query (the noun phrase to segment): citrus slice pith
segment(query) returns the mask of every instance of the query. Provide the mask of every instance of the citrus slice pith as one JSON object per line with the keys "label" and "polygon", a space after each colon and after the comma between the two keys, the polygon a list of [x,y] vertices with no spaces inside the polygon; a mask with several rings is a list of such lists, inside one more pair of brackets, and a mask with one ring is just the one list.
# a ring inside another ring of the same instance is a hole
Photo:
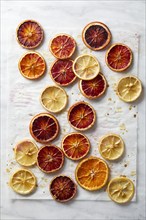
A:
{"label": "citrus slice pith", "polygon": [[37,47],[41,44],[44,35],[43,30],[39,23],[35,21],[31,20],[26,20],[21,23],[17,29],[17,40],[19,44],[23,47],[28,49],[32,49]]}
{"label": "citrus slice pith", "polygon": [[108,67],[112,70],[117,72],[121,72],[125,70],[131,65],[132,61],[132,52],[130,48],[126,45],[119,43],[112,45],[108,50],[106,53],[106,63]]}
{"label": "citrus slice pith", "polygon": [[41,171],[45,172],[46,173],[51,173],[56,171],[62,168],[64,161],[64,155],[62,151],[59,147],[52,145],[47,145],[49,146],[44,146],[41,148],[39,150],[37,158],[37,164]]}
{"label": "citrus slice pith", "polygon": [[83,159],[77,166],[75,172],[75,176],[78,183],[81,187],[87,190],[92,191],[101,189],[106,183],[108,179],[108,173],[109,175],[108,167],[106,163],[106,162],[99,158],[95,157],[88,157],[90,158]]}
{"label": "citrus slice pith", "polygon": [[56,118],[52,115],[48,113],[42,113],[35,115],[32,119],[29,126],[30,133],[34,139],[38,142],[43,143],[47,143],[55,139],[57,136],[59,132],[59,124]]}
{"label": "citrus slice pith", "polygon": [[131,75],[126,77],[121,78],[119,82],[118,83],[117,88],[116,92],[117,90],[117,95],[118,95],[120,99],[126,102],[132,102],[139,98],[139,97],[141,94],[142,90],[142,86],[141,81],[136,77]]}
{"label": "citrus slice pith", "polygon": [[70,58],[73,54],[75,50],[76,46],[76,42],[75,41],[70,35],[65,34],[61,34],[56,36],[51,40],[50,45],[50,50],[53,56],[57,58],[58,59],[66,59]]}
{"label": "citrus slice pith", "polygon": [[88,139],[85,135],[84,135],[80,133],[74,132],[65,136],[62,141],[62,145],[63,151],[65,155],[66,156],[70,159],[73,160],[77,160],[81,159],[87,155],[90,149],[90,143]]}
{"label": "citrus slice pith", "polygon": [[82,35],[82,39],[85,45],[92,50],[98,51],[96,50],[101,50],[107,46],[111,40],[111,33],[108,27],[104,24],[100,22],[92,22],[88,24],[87,24],[83,30]]}
{"label": "citrus slice pith", "polygon": [[33,80],[34,79],[36,79],[40,77],[45,73],[46,67],[45,61],[43,57],[38,53],[34,52],[30,52],[24,55],[23,56],[20,60],[18,65],[20,72],[25,78]]}
{"label": "citrus slice pith", "polygon": [[70,108],[68,112],[68,120],[73,128],[77,130],[86,130],[90,128],[94,125],[96,118],[96,114],[94,109],[87,102],[81,101],[76,103],[72,106]]}
{"label": "citrus slice pith", "polygon": [[18,193],[24,195],[30,194],[36,187],[36,178],[32,172],[28,170],[24,169],[19,169],[21,170],[17,170],[12,176],[10,180],[10,185],[13,190]]}
{"label": "citrus slice pith", "polygon": [[107,192],[109,196],[114,202],[122,204],[122,203],[126,203],[128,202],[133,198],[134,194],[135,191],[133,182],[128,178],[126,177],[115,177],[117,178],[113,178],[109,183],[107,188]]}
{"label": "citrus slice pith", "polygon": [[75,196],[77,191],[77,187],[73,180],[70,177],[61,175],[56,177],[51,181],[50,186],[50,191],[52,196],[56,201],[61,202],[66,202],[70,200]]}

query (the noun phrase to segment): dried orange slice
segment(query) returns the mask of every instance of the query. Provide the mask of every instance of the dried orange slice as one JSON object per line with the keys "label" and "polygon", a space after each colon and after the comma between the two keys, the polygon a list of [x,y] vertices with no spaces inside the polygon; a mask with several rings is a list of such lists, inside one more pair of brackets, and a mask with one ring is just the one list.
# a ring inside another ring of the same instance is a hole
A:
{"label": "dried orange slice", "polygon": [[101,189],[106,183],[108,179],[108,173],[109,175],[108,167],[106,163],[106,162],[99,158],[95,157],[90,157],[81,161],[77,166],[75,172],[75,176],[78,183],[81,187],[85,189],[90,191],[97,190]]}
{"label": "dried orange slice", "polygon": [[42,113],[35,115],[32,119],[29,126],[29,129],[32,136],[37,142],[43,143],[47,143],[55,139],[57,136],[59,132],[59,124],[56,118],[52,115],[48,113]]}
{"label": "dried orange slice", "polygon": [[117,177],[115,178],[114,178],[110,181],[108,185],[107,190],[109,196],[114,202],[122,204],[125,203],[129,202],[132,198],[133,198],[134,194],[135,191],[133,182],[128,178],[126,177]]}
{"label": "dried orange slice", "polygon": [[34,79],[36,79],[42,76],[44,73],[46,69],[46,66],[44,58],[38,53],[34,52],[30,52],[24,55],[23,56],[20,60],[18,65],[20,72],[25,78],[33,80]]}
{"label": "dried orange slice", "polygon": [[75,50],[76,46],[76,42],[75,41],[70,35],[65,34],[61,34],[56,36],[51,40],[50,45],[50,50],[53,56],[57,58],[58,59],[66,59],[70,58],[73,54]]}
{"label": "dried orange slice", "polygon": [[38,148],[34,142],[30,140],[24,140],[16,144],[15,149],[14,147],[15,157],[16,161],[21,165],[26,166],[31,166],[35,164],[36,162],[36,161],[37,156]]}
{"label": "dried orange slice", "polygon": [[81,101],[76,103],[72,106],[70,108],[68,112],[68,120],[73,128],[77,130],[86,130],[90,128],[94,125],[96,118],[96,114],[94,109],[87,102]]}
{"label": "dried orange slice", "polygon": [[81,92],[86,98],[93,99],[99,98],[101,96],[105,93],[107,87],[107,83],[105,78],[103,74],[101,73],[99,73],[94,79],[90,80],[86,81],[88,80],[80,80],[79,84],[79,88]]}
{"label": "dried orange slice", "polygon": [[30,49],[38,47],[41,43],[43,39],[44,34],[43,30],[41,26],[38,22],[31,20],[26,20],[21,23],[17,29],[17,38],[18,42],[21,46],[25,48]]}
{"label": "dried orange slice", "polygon": [[58,170],[63,166],[64,160],[64,155],[61,149],[56,146],[52,145],[47,145],[49,146],[44,146],[40,148],[38,153],[37,160],[37,164],[41,171],[45,172],[46,173],[50,173],[54,172]]}
{"label": "dried orange slice", "polygon": [[125,70],[131,65],[132,61],[132,52],[130,48],[128,46],[121,43],[116,43],[118,44],[115,44],[110,47],[106,53],[106,63],[108,67],[112,70],[117,72],[121,72]]}
{"label": "dried orange slice", "polygon": [[142,86],[141,81],[136,77],[131,75],[129,76],[128,76],[121,78],[119,82],[118,81],[117,90],[117,94],[121,100],[125,101],[126,102],[132,102],[139,98],[139,97],[141,94],[142,90]]}
{"label": "dried orange slice", "polygon": [[77,187],[73,180],[70,177],[61,175],[56,177],[51,181],[50,187],[50,191],[52,196],[56,201],[61,202],[66,202],[72,199],[75,195],[77,191]]}
{"label": "dried orange slice", "polygon": [[111,40],[111,33],[108,27],[104,24],[100,22],[92,22],[88,24],[87,24],[83,30],[82,35],[82,39],[86,46],[92,50],[96,50],[94,51],[100,50],[104,48],[108,45]]}
{"label": "dried orange slice", "polygon": [[29,194],[36,188],[36,178],[34,174],[30,171],[25,169],[19,169],[21,170],[17,170],[12,176],[10,180],[10,185],[13,190],[17,193],[24,195]]}
{"label": "dried orange slice", "polygon": [[90,143],[88,139],[85,135],[84,135],[80,133],[74,132],[69,134],[68,134],[63,138],[62,142],[62,146],[64,154],[70,159],[74,160],[78,160],[81,159],[87,155],[90,149]]}
{"label": "dried orange slice", "polygon": [[84,80],[90,80],[94,78],[98,75],[100,70],[100,66],[98,60],[93,56],[89,54],[83,54],[85,55],[78,56],[75,60],[73,64],[73,70],[77,77]]}

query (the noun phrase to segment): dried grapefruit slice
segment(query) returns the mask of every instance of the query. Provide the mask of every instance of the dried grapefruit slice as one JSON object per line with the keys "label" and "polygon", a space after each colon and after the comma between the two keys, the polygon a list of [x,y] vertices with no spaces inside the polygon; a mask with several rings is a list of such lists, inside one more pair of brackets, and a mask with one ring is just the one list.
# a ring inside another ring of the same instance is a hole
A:
{"label": "dried grapefruit slice", "polygon": [[41,43],[43,39],[44,34],[43,30],[41,26],[38,22],[31,20],[26,20],[21,23],[17,29],[17,40],[20,45],[25,48],[30,49],[38,47]]}
{"label": "dried grapefruit slice", "polygon": [[51,40],[50,45],[50,50],[53,56],[57,58],[58,59],[66,59],[70,58],[73,54],[75,50],[76,46],[76,42],[75,41],[70,35],[65,34],[61,34],[56,36]]}
{"label": "dried grapefruit slice", "polygon": [[132,61],[132,52],[130,48],[128,46],[121,43],[117,43],[117,44],[112,45],[106,53],[106,63],[108,67],[112,70],[117,72],[121,72],[125,70],[131,65]]}
{"label": "dried grapefruit slice", "polygon": [[44,146],[40,148],[38,153],[37,160],[37,164],[41,171],[45,172],[46,173],[51,173],[56,171],[62,168],[64,161],[64,155],[61,149],[56,146],[52,145],[47,145],[49,146]]}
{"label": "dried grapefruit slice", "polygon": [[75,195],[77,191],[77,187],[73,180],[70,177],[61,175],[56,177],[51,181],[50,187],[50,191],[52,196],[56,201],[61,202],[66,202],[72,199]]}
{"label": "dried grapefruit slice", "polygon": [[117,177],[115,178],[114,178],[110,181],[108,185],[107,190],[109,196],[114,202],[122,204],[125,203],[129,202],[132,198],[133,198],[134,194],[135,191],[133,182],[128,178],[126,177]]}
{"label": "dried grapefruit slice", "polygon": [[65,136],[62,141],[62,146],[64,153],[69,159],[73,160],[77,160],[81,159],[87,155],[90,149],[90,143],[88,139],[85,135],[84,135],[80,133],[74,132],[72,133],[71,133]]}
{"label": "dried grapefruit slice", "polygon": [[104,48],[108,45],[111,40],[111,33],[108,27],[104,24],[100,22],[92,22],[88,24],[87,24],[83,30],[82,35],[82,39],[86,46],[92,50],[96,50],[94,51],[100,50]]}
{"label": "dried grapefruit slice", "polygon": [[68,120],[73,128],[77,130],[86,130],[90,128],[94,125],[96,119],[96,115],[95,111],[92,106],[87,103],[88,102],[81,101],[76,103],[72,106],[70,108],[68,112]]}
{"label": "dried grapefruit slice", "polygon": [[52,115],[48,113],[42,113],[35,115],[32,119],[29,126],[29,129],[32,136],[37,142],[43,143],[47,143],[55,139],[57,136],[59,132],[59,124],[56,118]]}
{"label": "dried grapefruit slice", "polygon": [[100,66],[98,60],[93,56],[89,54],[83,54],[85,55],[81,55],[77,57],[74,61],[73,66],[73,70],[77,77],[84,80],[90,80],[94,78],[98,75],[100,70]]}
{"label": "dried grapefruit slice", "polygon": [[101,189],[106,183],[108,179],[108,173],[109,175],[108,167],[106,163],[106,162],[99,158],[95,157],[90,157],[81,161],[77,166],[75,172],[75,176],[77,181],[79,185],[85,189],[90,191],[97,190]]}

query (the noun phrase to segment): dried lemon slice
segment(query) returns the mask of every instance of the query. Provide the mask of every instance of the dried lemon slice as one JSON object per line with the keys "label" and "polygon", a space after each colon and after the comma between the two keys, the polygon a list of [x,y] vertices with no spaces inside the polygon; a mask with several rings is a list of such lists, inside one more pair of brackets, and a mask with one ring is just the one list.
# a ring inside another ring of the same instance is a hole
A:
{"label": "dried lemon slice", "polygon": [[100,66],[98,61],[94,56],[87,54],[83,54],[85,55],[78,56],[75,60],[73,64],[73,70],[77,77],[84,80],[90,80],[96,77],[98,74],[100,70]]}
{"label": "dried lemon slice", "polygon": [[99,151],[102,157],[108,160],[115,160],[119,158],[123,154],[124,150],[124,143],[122,139],[119,135],[115,134],[109,134],[104,136],[103,136],[100,141],[99,146]]}
{"label": "dried lemon slice", "polygon": [[135,191],[133,182],[128,178],[126,177],[117,177],[115,178],[114,178],[110,181],[108,185],[107,190],[109,196],[113,201],[121,204],[124,203],[129,202],[133,197]]}

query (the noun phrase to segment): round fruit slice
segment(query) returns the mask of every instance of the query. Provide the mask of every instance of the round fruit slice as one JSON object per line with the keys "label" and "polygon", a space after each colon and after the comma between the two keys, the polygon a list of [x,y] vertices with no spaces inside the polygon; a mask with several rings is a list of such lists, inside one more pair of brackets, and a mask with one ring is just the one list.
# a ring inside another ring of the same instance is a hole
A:
{"label": "round fruit slice", "polygon": [[37,164],[41,171],[45,172],[46,173],[51,173],[56,171],[62,168],[64,161],[64,155],[61,149],[53,145],[47,145],[49,146],[44,146],[41,148],[39,150],[37,158]]}
{"label": "round fruit slice", "polygon": [[99,74],[100,68],[99,62],[97,60],[94,56],[86,54],[83,55],[79,56],[75,59],[75,60],[73,64],[73,70],[77,77],[84,80],[90,80],[94,78]]}
{"label": "round fruit slice", "polygon": [[78,160],[86,156],[88,153],[90,149],[90,143],[87,137],[84,135],[80,133],[71,133],[67,135],[66,135],[63,140],[62,143],[62,147],[65,155],[70,159],[74,160]]}
{"label": "round fruit slice", "polygon": [[37,142],[43,143],[47,143],[55,139],[57,136],[59,132],[59,124],[57,120],[53,115],[46,113],[40,113],[33,117],[30,123],[29,129],[32,136]]}
{"label": "round fruit slice", "polygon": [[66,93],[65,90],[57,86],[50,86],[46,88],[45,87],[45,91],[44,89],[41,95],[41,103],[44,108],[50,112],[57,113],[64,109],[66,107],[67,101],[68,98]]}
{"label": "round fruit slice", "polygon": [[38,47],[41,43],[43,39],[44,34],[43,31],[42,26],[41,28],[40,24],[35,21],[31,20],[27,20],[23,22],[22,22],[17,29],[17,38],[18,42],[21,46],[25,48],[30,49]]}
{"label": "round fruit slice", "polygon": [[94,125],[96,117],[96,114],[94,109],[87,103],[83,101],[75,103],[73,106],[71,106],[68,112],[68,120],[73,128],[77,130],[86,130],[90,128]]}
{"label": "round fruit slice", "polygon": [[56,177],[52,180],[52,181],[50,185],[50,191],[52,196],[56,201],[61,202],[66,202],[72,199],[75,195],[77,191],[77,187],[73,180],[70,177],[61,175]]}
{"label": "round fruit slice", "polygon": [[118,82],[117,89],[117,94],[119,97],[121,99],[126,102],[132,102],[139,98],[139,97],[141,94],[142,90],[142,86],[141,82],[137,77],[130,75],[131,76],[124,77]]}
{"label": "round fruit slice", "polygon": [[70,58],[73,54],[75,50],[76,46],[76,43],[74,39],[70,36],[66,34],[61,34],[59,35],[58,35],[51,40],[50,46],[50,50],[53,56],[57,58],[58,59],[66,59]]}
{"label": "round fruit slice", "polygon": [[105,78],[102,73],[99,73],[94,79],[90,80],[86,81],[88,80],[80,80],[79,85],[80,90],[81,92],[86,98],[93,99],[99,98],[101,96],[105,93],[107,87],[107,83]]}
{"label": "round fruit slice", "polygon": [[117,72],[121,72],[125,70],[131,65],[132,61],[132,52],[130,48],[126,45],[119,43],[117,44],[115,44],[110,47],[106,54],[106,63],[108,67],[112,70]]}
{"label": "round fruit slice", "polygon": [[46,66],[44,58],[39,54],[35,52],[32,52],[28,53],[24,55],[23,56],[20,60],[18,65],[20,72],[25,78],[33,80],[34,79],[36,79],[42,76],[44,73],[46,69]]}
{"label": "round fruit slice", "polygon": [[106,183],[108,178],[108,175],[109,173],[107,164],[102,159],[95,157],[90,157],[81,161],[77,166],[75,172],[75,176],[78,183],[81,187],[85,189],[90,191],[97,190],[101,189]]}
{"label": "round fruit slice", "polygon": [[94,51],[100,50],[104,48],[108,45],[111,40],[111,33],[107,26],[104,24],[100,22],[92,22],[88,24],[87,24],[83,30],[82,35],[82,39],[86,46],[92,50],[96,50]]}
{"label": "round fruit slice", "polygon": [[109,134],[104,136],[103,136],[100,141],[99,146],[99,151],[102,157],[108,160],[115,160],[119,158],[123,154],[124,150],[124,143],[122,139],[119,135],[115,134]]}
{"label": "round fruit slice", "polygon": [[126,177],[118,177],[114,178],[109,182],[107,190],[109,196],[114,202],[122,204],[122,203],[126,203],[130,201],[133,198],[134,192],[135,191],[133,182],[128,178]]}
{"label": "round fruit slice", "polygon": [[24,169],[19,169],[21,170],[16,171],[12,176],[10,180],[10,185],[14,191],[18,193],[23,195],[30,194],[36,187],[36,178],[33,173],[28,170]]}
{"label": "round fruit slice", "polygon": [[23,166],[31,166],[35,164],[36,162],[37,155],[38,149],[36,145],[33,141],[29,140],[24,140],[20,142],[15,146],[14,150],[15,154],[15,158],[18,163]]}
{"label": "round fruit slice", "polygon": [[76,75],[74,73],[72,68],[73,62],[72,60],[58,60],[54,62],[51,68],[50,73],[51,77],[55,82],[56,83],[61,86],[67,86],[71,84],[71,83],[75,81],[76,77]]}

